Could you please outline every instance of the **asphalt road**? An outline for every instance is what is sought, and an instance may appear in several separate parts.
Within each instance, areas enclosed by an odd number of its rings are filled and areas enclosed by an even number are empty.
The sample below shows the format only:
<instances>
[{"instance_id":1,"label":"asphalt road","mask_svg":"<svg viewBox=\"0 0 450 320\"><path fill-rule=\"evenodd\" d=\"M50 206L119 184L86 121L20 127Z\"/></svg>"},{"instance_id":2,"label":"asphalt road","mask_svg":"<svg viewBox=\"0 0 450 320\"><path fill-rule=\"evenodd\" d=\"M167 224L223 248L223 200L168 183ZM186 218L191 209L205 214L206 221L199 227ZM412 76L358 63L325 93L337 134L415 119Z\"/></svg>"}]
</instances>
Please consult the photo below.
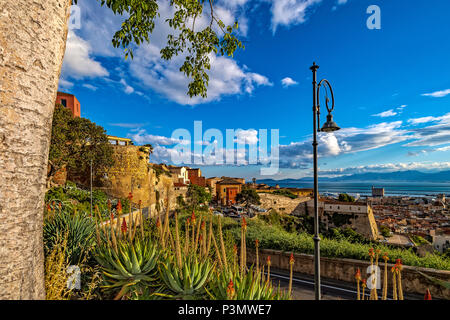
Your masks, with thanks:
<instances>
[{"instance_id":1,"label":"asphalt road","mask_svg":"<svg viewBox=\"0 0 450 320\"><path fill-rule=\"evenodd\" d=\"M356 284L322 278L321 281L321 288L322 300L356 300L357 295ZM293 289L292 296L293 300L314 300L314 278L309 275L294 273L293 282ZM271 278L276 285L280 282L280 287L287 290L289 281L289 273L283 270L271 269ZM408 294L404 294L404 300L423 300L423 295ZM365 296L369 299L370 292L366 289ZM388 293L388 300L392 299L391 294L393 293ZM381 299L381 290L378 290L380 301Z\"/></svg>"}]
</instances>

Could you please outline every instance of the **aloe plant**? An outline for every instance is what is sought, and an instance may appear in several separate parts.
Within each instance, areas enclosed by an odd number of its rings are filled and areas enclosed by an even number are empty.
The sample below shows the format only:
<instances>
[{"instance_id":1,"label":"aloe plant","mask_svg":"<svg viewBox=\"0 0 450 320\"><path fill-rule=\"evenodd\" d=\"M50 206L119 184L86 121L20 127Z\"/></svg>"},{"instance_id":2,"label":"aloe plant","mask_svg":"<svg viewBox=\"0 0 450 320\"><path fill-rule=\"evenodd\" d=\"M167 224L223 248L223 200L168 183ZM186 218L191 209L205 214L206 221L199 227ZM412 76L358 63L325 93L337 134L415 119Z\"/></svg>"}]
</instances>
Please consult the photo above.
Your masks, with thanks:
<instances>
[{"instance_id":1,"label":"aloe plant","mask_svg":"<svg viewBox=\"0 0 450 320\"><path fill-rule=\"evenodd\" d=\"M92 219L83 214L71 214L65 211L60 211L53 217L46 219L44 223L43 231L44 247L46 254L50 253L54 245L60 240L67 237L67 245L65 254L68 259L70 264L78 264L84 260L88 260L90 251L93 247L94 241L95 225Z\"/></svg>"},{"instance_id":2,"label":"aloe plant","mask_svg":"<svg viewBox=\"0 0 450 320\"><path fill-rule=\"evenodd\" d=\"M107 290L112 290L121 288L115 299L119 299L128 293L139 293L144 291L148 287L158 286L156 265L159 257L159 253L157 247L152 243L150 239L143 239L136 237L132 242L127 239L119 240L117 244L117 251L112 247L106 244L99 244L97 248L95 257L102 269L105 283L102 287Z\"/></svg>"},{"instance_id":3,"label":"aloe plant","mask_svg":"<svg viewBox=\"0 0 450 320\"><path fill-rule=\"evenodd\" d=\"M253 265L246 274L242 275L238 272L227 270L229 271L223 270L214 277L207 291L210 297L215 300L288 300L290 295L286 292L282 292L279 288L275 288L270 281L266 281L263 276L263 272L253 270Z\"/></svg>"},{"instance_id":4,"label":"aloe plant","mask_svg":"<svg viewBox=\"0 0 450 320\"><path fill-rule=\"evenodd\" d=\"M211 263L208 259L198 260L196 253L183 257L181 263L181 267L178 267L177 262L173 255L167 255L165 261L160 262L159 269L160 276L166 287L174 294L169 294L163 295L167 297L187 299L195 299L202 298L206 293L204 289L209 280L215 265Z\"/></svg>"}]
</instances>

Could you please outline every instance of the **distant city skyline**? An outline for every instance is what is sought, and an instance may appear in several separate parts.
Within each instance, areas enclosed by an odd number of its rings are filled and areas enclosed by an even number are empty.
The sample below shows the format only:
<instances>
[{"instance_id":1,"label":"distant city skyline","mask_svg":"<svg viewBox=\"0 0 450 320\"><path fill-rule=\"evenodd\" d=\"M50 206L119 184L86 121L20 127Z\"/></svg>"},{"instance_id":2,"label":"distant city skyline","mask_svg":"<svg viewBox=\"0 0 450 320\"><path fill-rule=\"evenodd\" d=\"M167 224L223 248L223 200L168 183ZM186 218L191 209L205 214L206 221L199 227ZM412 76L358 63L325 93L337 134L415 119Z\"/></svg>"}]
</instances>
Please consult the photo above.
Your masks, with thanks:
<instances>
[{"instance_id":1,"label":"distant city skyline","mask_svg":"<svg viewBox=\"0 0 450 320\"><path fill-rule=\"evenodd\" d=\"M153 162L170 162L176 142L170 137L175 129L184 128L193 133L194 121L202 121L204 130L215 127L225 136L226 129L243 129L248 143L259 143L258 129L278 129L280 138L280 172L274 176L260 176L261 165L240 165L188 166L201 168L205 176L225 176L268 179L299 178L312 175L312 149L311 142L312 120L311 74L309 67L314 61L321 67L318 71L319 78L327 78L333 86L336 100L334 119L342 129L334 134L319 136L319 166L322 175L336 176L342 174L412 170L450 170L450 63L448 57L450 50L449 20L450 2L443 0L429 2L400 0L396 1L336 0L249 0L217 1L218 14L227 25L239 20L241 38L246 48L235 53L235 58L213 57L207 99L190 99L186 94L188 81L179 71L180 57L170 62L161 62L159 53L167 33L163 16L169 9L166 2L159 2L162 15L149 42L136 49L134 59L125 61L122 50L113 48L111 42L114 32L119 29L122 18L101 7L97 1L78 0L81 11L80 29L70 30L60 82L59 90L76 95L81 104L81 115L103 126L110 135L132 138L137 144L154 144L154 153L149 160ZM367 29L367 8L373 4L379 5L381 12L381 30ZM322 110L323 121L326 111Z\"/></svg>"}]
</instances>

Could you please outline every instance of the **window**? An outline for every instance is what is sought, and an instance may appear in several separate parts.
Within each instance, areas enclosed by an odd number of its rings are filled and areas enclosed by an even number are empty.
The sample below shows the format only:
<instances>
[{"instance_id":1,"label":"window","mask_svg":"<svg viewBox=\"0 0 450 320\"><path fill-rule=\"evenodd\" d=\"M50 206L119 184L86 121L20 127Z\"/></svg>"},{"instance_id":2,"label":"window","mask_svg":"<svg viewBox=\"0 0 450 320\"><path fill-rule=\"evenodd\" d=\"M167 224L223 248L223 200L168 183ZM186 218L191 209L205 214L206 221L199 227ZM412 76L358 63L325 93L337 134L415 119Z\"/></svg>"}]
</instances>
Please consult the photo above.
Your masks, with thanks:
<instances>
[{"instance_id":1,"label":"window","mask_svg":"<svg viewBox=\"0 0 450 320\"><path fill-rule=\"evenodd\" d=\"M67 107L67 100L65 99L61 99L61 104L65 107Z\"/></svg>"}]
</instances>

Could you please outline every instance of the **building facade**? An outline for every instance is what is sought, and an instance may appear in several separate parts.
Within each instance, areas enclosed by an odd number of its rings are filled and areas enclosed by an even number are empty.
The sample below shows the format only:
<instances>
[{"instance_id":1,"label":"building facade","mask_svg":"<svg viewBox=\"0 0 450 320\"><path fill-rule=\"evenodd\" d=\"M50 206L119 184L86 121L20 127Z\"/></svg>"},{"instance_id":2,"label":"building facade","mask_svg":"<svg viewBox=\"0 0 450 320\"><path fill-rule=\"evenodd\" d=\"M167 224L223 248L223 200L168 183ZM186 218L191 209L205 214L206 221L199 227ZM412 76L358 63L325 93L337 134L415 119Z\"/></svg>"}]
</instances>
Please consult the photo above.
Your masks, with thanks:
<instances>
[{"instance_id":1,"label":"building facade","mask_svg":"<svg viewBox=\"0 0 450 320\"><path fill-rule=\"evenodd\" d=\"M188 173L188 169L187 167L183 167L169 166L169 170L172 175L173 179L174 179L174 183L189 184L190 182Z\"/></svg>"},{"instance_id":2,"label":"building facade","mask_svg":"<svg viewBox=\"0 0 450 320\"><path fill-rule=\"evenodd\" d=\"M205 177L202 177L201 171L199 168L195 169L189 169L191 168L187 169L188 173L188 178L191 184L203 187L206 187L206 181Z\"/></svg>"},{"instance_id":3,"label":"building facade","mask_svg":"<svg viewBox=\"0 0 450 320\"><path fill-rule=\"evenodd\" d=\"M79 117L81 116L81 112L80 107L81 109L80 103L74 95L66 93L61 92L57 92L56 104L60 104L69 109L74 117Z\"/></svg>"},{"instance_id":4,"label":"building facade","mask_svg":"<svg viewBox=\"0 0 450 320\"><path fill-rule=\"evenodd\" d=\"M236 203L236 197L242 190L243 182L232 178L226 178L216 183L216 198L217 202L223 206L230 206Z\"/></svg>"}]
</instances>

